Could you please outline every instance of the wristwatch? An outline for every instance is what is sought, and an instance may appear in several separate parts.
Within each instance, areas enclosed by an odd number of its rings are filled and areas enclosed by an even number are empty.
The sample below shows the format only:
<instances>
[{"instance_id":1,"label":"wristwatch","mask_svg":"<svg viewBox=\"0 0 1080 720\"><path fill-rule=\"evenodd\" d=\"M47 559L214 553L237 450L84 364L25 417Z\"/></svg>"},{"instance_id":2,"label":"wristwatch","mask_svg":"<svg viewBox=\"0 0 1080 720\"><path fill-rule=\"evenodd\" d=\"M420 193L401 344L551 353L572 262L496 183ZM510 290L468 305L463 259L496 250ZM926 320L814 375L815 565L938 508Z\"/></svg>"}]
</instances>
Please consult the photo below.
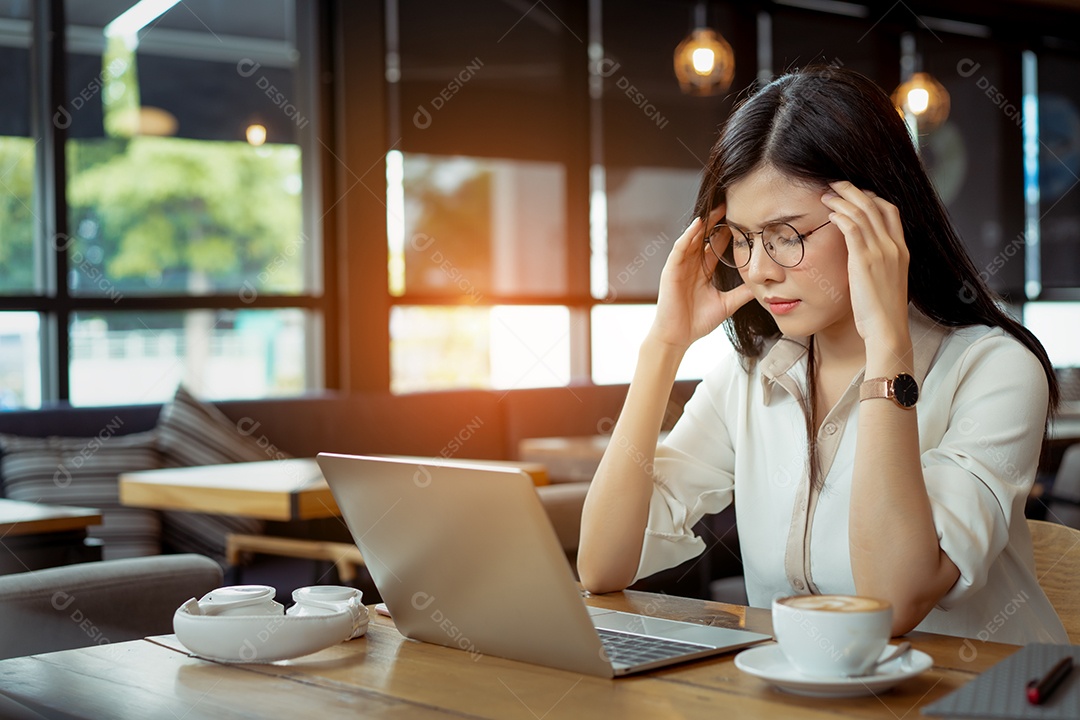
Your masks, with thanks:
<instances>
[{"instance_id":1,"label":"wristwatch","mask_svg":"<svg viewBox=\"0 0 1080 720\"><path fill-rule=\"evenodd\" d=\"M875 398L890 398L900 407L909 409L915 406L919 396L918 384L912 376L906 373L899 373L893 378L879 377L866 380L860 385L860 401Z\"/></svg>"}]
</instances>

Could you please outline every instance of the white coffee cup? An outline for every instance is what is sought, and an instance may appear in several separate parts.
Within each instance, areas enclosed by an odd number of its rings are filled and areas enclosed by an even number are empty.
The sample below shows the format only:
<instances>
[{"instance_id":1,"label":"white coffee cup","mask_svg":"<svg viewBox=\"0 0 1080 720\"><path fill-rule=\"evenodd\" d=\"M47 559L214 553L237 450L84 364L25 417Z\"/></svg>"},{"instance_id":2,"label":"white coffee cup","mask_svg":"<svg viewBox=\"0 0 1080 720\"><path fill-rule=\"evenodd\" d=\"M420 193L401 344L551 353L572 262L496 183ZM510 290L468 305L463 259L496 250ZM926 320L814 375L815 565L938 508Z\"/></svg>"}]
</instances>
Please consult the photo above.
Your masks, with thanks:
<instances>
[{"instance_id":1,"label":"white coffee cup","mask_svg":"<svg viewBox=\"0 0 1080 720\"><path fill-rule=\"evenodd\" d=\"M804 675L816 677L844 677L864 674L880 656L891 636L893 607L886 601L873 598L843 595L805 595L775 599L772 605L772 618L774 635L784 655L794 668Z\"/></svg>"}]
</instances>

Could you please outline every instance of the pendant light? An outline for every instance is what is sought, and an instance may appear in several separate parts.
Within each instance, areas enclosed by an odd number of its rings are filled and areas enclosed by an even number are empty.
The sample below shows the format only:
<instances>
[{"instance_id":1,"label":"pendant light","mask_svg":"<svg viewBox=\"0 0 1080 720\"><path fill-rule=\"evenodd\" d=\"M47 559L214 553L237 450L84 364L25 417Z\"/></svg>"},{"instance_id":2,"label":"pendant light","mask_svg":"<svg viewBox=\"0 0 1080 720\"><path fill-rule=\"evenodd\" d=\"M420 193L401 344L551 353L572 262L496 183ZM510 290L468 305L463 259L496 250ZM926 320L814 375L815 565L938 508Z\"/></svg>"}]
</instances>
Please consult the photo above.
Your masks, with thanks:
<instances>
[{"instance_id":1,"label":"pendant light","mask_svg":"<svg viewBox=\"0 0 1080 720\"><path fill-rule=\"evenodd\" d=\"M913 34L905 33L901 39L901 58L902 74L908 78L898 86L891 96L893 103L905 118L912 130L918 134L926 134L940 127L947 120L950 109L950 95L943 85L930 74L919 69L920 62L915 47L915 40Z\"/></svg>"},{"instance_id":2,"label":"pendant light","mask_svg":"<svg viewBox=\"0 0 1080 720\"><path fill-rule=\"evenodd\" d=\"M674 68L681 90L688 95L707 96L726 92L733 81L735 65L734 53L731 46L721 34L706 26L706 3L698 3L695 8L694 17L694 26L690 34L676 48L674 54Z\"/></svg>"}]
</instances>

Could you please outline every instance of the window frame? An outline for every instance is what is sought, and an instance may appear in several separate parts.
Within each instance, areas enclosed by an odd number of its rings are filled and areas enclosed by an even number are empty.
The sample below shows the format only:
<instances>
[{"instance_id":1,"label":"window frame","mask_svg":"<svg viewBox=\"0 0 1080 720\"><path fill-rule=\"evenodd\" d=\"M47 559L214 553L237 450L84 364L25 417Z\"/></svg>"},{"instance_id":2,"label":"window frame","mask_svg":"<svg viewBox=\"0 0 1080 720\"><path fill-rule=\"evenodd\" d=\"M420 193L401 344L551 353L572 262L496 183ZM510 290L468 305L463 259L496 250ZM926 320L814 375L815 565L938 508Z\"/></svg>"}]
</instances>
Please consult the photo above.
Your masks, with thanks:
<instances>
[{"instance_id":1,"label":"window frame","mask_svg":"<svg viewBox=\"0 0 1080 720\"><path fill-rule=\"evenodd\" d=\"M70 401L71 321L76 313L101 311L118 312L296 309L310 313L309 331L314 340L305 348L306 384L311 391L341 386L338 354L340 329L338 309L334 234L325 230L321 217L327 212L327 162L333 151L320 138L333 138L330 98L315 79L325 78L329 70L327 4L316 0L299 0L296 4L296 35L300 58L300 74L314 80L297 91L305 95L312 117L311 130L300 134L302 191L302 232L314 241L315 250L305 292L293 295L258 293L257 297L242 299L237 292L226 294L95 297L72 294L67 283L69 271L66 243L49 242L50 238L69 237L67 190L67 130L52 122L53 114L68 105L67 74L68 42L64 0L34 0L31 5L30 51L31 127L35 148L34 213L37 217L33 247L40 262L39 294L0 295L0 312L35 312L40 318L42 405Z\"/></svg>"}]
</instances>

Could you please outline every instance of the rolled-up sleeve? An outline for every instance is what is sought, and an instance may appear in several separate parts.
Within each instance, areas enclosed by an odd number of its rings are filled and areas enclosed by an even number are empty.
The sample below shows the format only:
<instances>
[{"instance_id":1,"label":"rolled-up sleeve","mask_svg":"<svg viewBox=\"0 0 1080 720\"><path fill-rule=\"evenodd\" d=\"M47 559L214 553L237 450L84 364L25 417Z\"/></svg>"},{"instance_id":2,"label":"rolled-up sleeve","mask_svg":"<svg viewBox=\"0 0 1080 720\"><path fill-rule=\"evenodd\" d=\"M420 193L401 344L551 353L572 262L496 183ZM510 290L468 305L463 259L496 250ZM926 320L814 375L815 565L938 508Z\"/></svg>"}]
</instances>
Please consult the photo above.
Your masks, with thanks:
<instances>
[{"instance_id":1,"label":"rolled-up sleeve","mask_svg":"<svg viewBox=\"0 0 1080 720\"><path fill-rule=\"evenodd\" d=\"M941 548L958 568L961 576L937 606L947 611L984 587L991 566L1009 542L1011 523L1024 521L1024 507L1035 477L1048 401L1048 388L1045 374L1039 361L1021 343L999 331L974 342L956 364L956 390L947 428L938 446L922 453L923 472Z\"/></svg>"},{"instance_id":2,"label":"rolled-up sleeve","mask_svg":"<svg viewBox=\"0 0 1080 720\"><path fill-rule=\"evenodd\" d=\"M664 442L657 447L648 520L636 580L674 566L705 551L705 542L693 533L693 526L706 514L720 512L732 502L734 483L734 451L727 425L718 407L718 400L731 384L731 368L722 366L706 376L686 405L682 415Z\"/></svg>"}]
</instances>

